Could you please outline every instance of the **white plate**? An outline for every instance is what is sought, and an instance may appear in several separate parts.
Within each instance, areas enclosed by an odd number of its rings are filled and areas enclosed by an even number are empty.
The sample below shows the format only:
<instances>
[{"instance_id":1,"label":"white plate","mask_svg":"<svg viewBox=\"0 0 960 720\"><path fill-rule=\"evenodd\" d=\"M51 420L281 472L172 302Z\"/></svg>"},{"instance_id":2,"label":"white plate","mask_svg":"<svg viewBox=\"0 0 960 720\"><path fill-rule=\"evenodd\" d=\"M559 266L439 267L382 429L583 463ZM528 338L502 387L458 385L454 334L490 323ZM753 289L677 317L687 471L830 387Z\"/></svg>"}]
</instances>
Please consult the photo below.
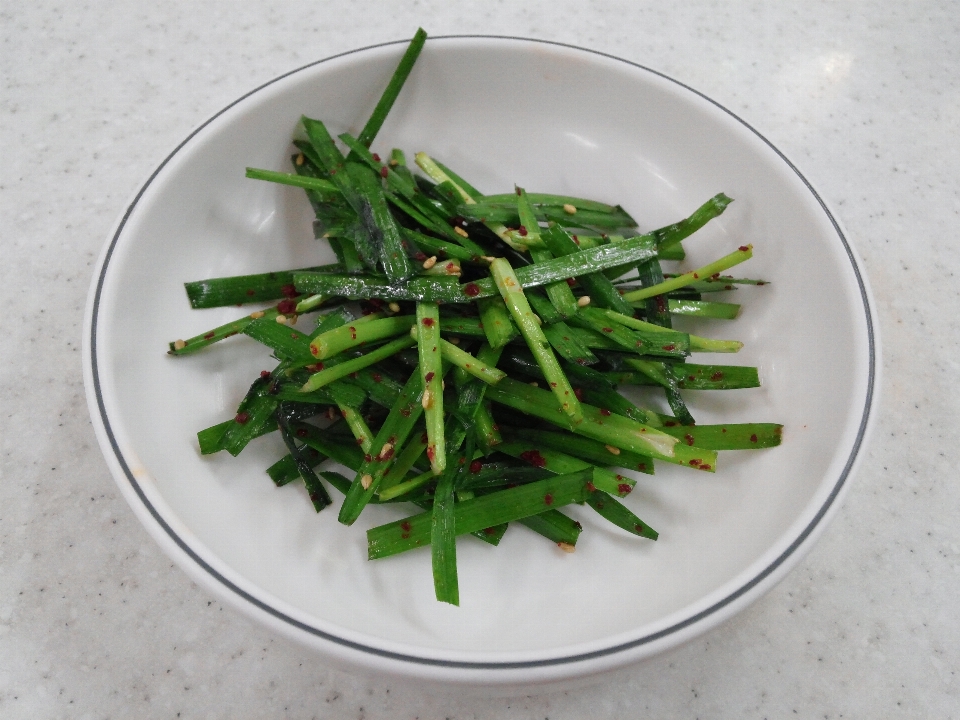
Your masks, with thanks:
<instances>
[{"instance_id":1,"label":"white plate","mask_svg":"<svg viewBox=\"0 0 960 720\"><path fill-rule=\"evenodd\" d=\"M328 262L330 253L311 239L311 211L300 190L244 179L245 166L288 169L291 137L301 113L324 119L333 131L358 133L405 46L394 43L351 52L300 68L248 93L196 129L164 161L136 194L104 249L87 306L84 361L90 410L107 462L131 506L152 535L195 580L251 617L320 651L329 662L437 682L512 686L584 676L650 656L709 629L767 591L809 548L838 504L860 455L876 399L879 367L876 322L862 268L833 215L800 172L753 128L705 96L653 71L603 54L558 44L509 38L431 38L373 149L426 150L488 192L508 192L515 183L534 191L567 193L622 203L647 230L677 220L721 190L736 199L724 215L686 242L690 268L752 242L756 257L737 272L773 283L736 292L745 309L738 321L696 325L702 333L746 342L739 356L714 356L713 361L760 366L762 389L686 394L699 422L783 422L785 440L779 449L722 453L716 475L659 465L655 477L642 476L627 504L662 533L658 542L639 541L597 521L586 507L570 511L586 526L576 553L568 556L520 526L510 529L498 549L465 538L458 543L462 607L435 602L427 550L372 563L365 559L365 529L400 516L400 508L370 508L352 528L337 524L335 509L315 515L301 487L275 488L262 470L285 452L276 436L257 440L238 458L198 455L195 432L229 417L258 370L271 367L268 352L242 336L185 359L165 355L167 341L196 334L244 313L236 308L190 311L181 283L189 280Z\"/></svg>"}]
</instances>

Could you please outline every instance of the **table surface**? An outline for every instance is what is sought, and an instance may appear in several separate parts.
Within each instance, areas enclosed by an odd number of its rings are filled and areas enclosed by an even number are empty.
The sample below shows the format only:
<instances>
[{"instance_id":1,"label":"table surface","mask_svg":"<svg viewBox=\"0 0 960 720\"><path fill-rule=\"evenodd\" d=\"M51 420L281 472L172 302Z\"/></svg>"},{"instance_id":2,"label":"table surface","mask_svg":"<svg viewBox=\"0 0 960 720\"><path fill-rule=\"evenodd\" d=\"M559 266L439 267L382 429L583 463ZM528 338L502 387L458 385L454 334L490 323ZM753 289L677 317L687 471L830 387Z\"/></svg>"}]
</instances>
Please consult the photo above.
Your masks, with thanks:
<instances>
[{"instance_id":1,"label":"table surface","mask_svg":"<svg viewBox=\"0 0 960 720\"><path fill-rule=\"evenodd\" d=\"M441 718L797 717L960 717L960 522L958 387L960 246L957 242L960 111L960 15L950 2L686 2L671 7L651 2L448 2L403 0L375 5L357 2L102 2L87 5L42 1L3 4L2 17L2 140L0 293L5 307L0 371L0 715L7 718L220 717ZM586 688L531 697L491 699L435 696L420 689L328 670L303 648L266 632L202 591L165 557L136 520L107 471L88 419L81 374L80 325L93 266L111 227L136 187L191 128L252 87L312 60L356 47L408 37L419 23L435 34L480 33L535 37L597 49L652 67L706 93L756 127L810 176L837 213L864 262L877 303L883 347L882 404L872 442L841 510L816 547L776 589L720 628L673 651Z\"/></svg>"}]
</instances>

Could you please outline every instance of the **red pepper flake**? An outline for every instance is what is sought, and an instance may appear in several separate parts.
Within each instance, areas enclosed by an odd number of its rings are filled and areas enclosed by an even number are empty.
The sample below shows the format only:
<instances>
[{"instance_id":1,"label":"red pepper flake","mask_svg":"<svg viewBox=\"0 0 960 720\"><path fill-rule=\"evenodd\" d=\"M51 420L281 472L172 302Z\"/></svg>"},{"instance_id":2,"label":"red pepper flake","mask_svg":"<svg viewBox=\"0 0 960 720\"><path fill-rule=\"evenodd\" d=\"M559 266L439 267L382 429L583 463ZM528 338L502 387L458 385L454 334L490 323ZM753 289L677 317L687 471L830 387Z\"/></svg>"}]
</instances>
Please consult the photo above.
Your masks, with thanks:
<instances>
[{"instance_id":1,"label":"red pepper flake","mask_svg":"<svg viewBox=\"0 0 960 720\"><path fill-rule=\"evenodd\" d=\"M483 466L482 462L479 460L475 460L471 462L469 469L472 474L476 474L480 472Z\"/></svg>"},{"instance_id":2,"label":"red pepper flake","mask_svg":"<svg viewBox=\"0 0 960 720\"><path fill-rule=\"evenodd\" d=\"M381 166L380 173L381 177L385 179L388 177L388 170L386 166L382 167Z\"/></svg>"},{"instance_id":3,"label":"red pepper flake","mask_svg":"<svg viewBox=\"0 0 960 720\"><path fill-rule=\"evenodd\" d=\"M299 294L293 284L286 284L281 287L281 293L284 297L289 298L296 298Z\"/></svg>"},{"instance_id":4,"label":"red pepper flake","mask_svg":"<svg viewBox=\"0 0 960 720\"><path fill-rule=\"evenodd\" d=\"M537 467L544 468L547 464L546 460L537 449L531 449L520 454L520 458Z\"/></svg>"},{"instance_id":5,"label":"red pepper flake","mask_svg":"<svg viewBox=\"0 0 960 720\"><path fill-rule=\"evenodd\" d=\"M658 314L667 312L667 304L666 300L663 295L659 295L654 297L656 304Z\"/></svg>"},{"instance_id":6,"label":"red pepper flake","mask_svg":"<svg viewBox=\"0 0 960 720\"><path fill-rule=\"evenodd\" d=\"M644 528L642 524L635 524L634 530L638 533L642 533L644 530Z\"/></svg>"},{"instance_id":7,"label":"red pepper flake","mask_svg":"<svg viewBox=\"0 0 960 720\"><path fill-rule=\"evenodd\" d=\"M375 162L381 162L381 158L378 153L372 153L372 157Z\"/></svg>"},{"instance_id":8,"label":"red pepper flake","mask_svg":"<svg viewBox=\"0 0 960 720\"><path fill-rule=\"evenodd\" d=\"M758 442L758 438L756 434L752 434L750 437L750 442L752 443L756 443Z\"/></svg>"},{"instance_id":9,"label":"red pepper flake","mask_svg":"<svg viewBox=\"0 0 960 720\"><path fill-rule=\"evenodd\" d=\"M704 463L699 466L701 470L703 470L707 471L711 469L711 465L709 464Z\"/></svg>"},{"instance_id":10,"label":"red pepper flake","mask_svg":"<svg viewBox=\"0 0 960 720\"><path fill-rule=\"evenodd\" d=\"M602 330L603 332L608 333L612 333L613 331L614 330L610 327L603 327Z\"/></svg>"},{"instance_id":11,"label":"red pepper flake","mask_svg":"<svg viewBox=\"0 0 960 720\"><path fill-rule=\"evenodd\" d=\"M724 375L722 371L715 371L711 376L711 380L714 381L718 381L722 379Z\"/></svg>"},{"instance_id":12,"label":"red pepper flake","mask_svg":"<svg viewBox=\"0 0 960 720\"><path fill-rule=\"evenodd\" d=\"M549 506L553 504L553 500L554 500L553 496L550 494L546 494L544 497L544 503Z\"/></svg>"},{"instance_id":13,"label":"red pepper flake","mask_svg":"<svg viewBox=\"0 0 960 720\"><path fill-rule=\"evenodd\" d=\"M666 421L664 424L665 427L672 427L677 425L678 423L674 421Z\"/></svg>"},{"instance_id":14,"label":"red pepper flake","mask_svg":"<svg viewBox=\"0 0 960 720\"><path fill-rule=\"evenodd\" d=\"M573 287L576 283L576 282L575 278L567 278L566 281L567 285Z\"/></svg>"},{"instance_id":15,"label":"red pepper flake","mask_svg":"<svg viewBox=\"0 0 960 720\"><path fill-rule=\"evenodd\" d=\"M689 375L687 378L687 380L692 382L696 380L696 377L693 375Z\"/></svg>"},{"instance_id":16,"label":"red pepper flake","mask_svg":"<svg viewBox=\"0 0 960 720\"><path fill-rule=\"evenodd\" d=\"M618 491L621 495L625 495L630 493L632 489L632 486L626 483L619 483L618 486Z\"/></svg>"},{"instance_id":17,"label":"red pepper flake","mask_svg":"<svg viewBox=\"0 0 960 720\"><path fill-rule=\"evenodd\" d=\"M695 444L695 440L693 436L688 433L684 435L684 439L689 446L693 446Z\"/></svg>"},{"instance_id":18,"label":"red pepper flake","mask_svg":"<svg viewBox=\"0 0 960 720\"><path fill-rule=\"evenodd\" d=\"M349 330L351 334L351 339L356 341L357 337L357 332L355 326L351 326L350 325Z\"/></svg>"},{"instance_id":19,"label":"red pepper flake","mask_svg":"<svg viewBox=\"0 0 960 720\"><path fill-rule=\"evenodd\" d=\"M524 225L520 225L518 229L518 233L523 237L527 236L528 232L525 226Z\"/></svg>"},{"instance_id":20,"label":"red pepper flake","mask_svg":"<svg viewBox=\"0 0 960 720\"><path fill-rule=\"evenodd\" d=\"M435 375L435 373L433 372L429 372L425 375L424 379L425 383L427 383L431 382Z\"/></svg>"},{"instance_id":21,"label":"red pepper flake","mask_svg":"<svg viewBox=\"0 0 960 720\"><path fill-rule=\"evenodd\" d=\"M603 408L600 409L600 414L603 416L610 416L612 412L607 409Z\"/></svg>"},{"instance_id":22,"label":"red pepper flake","mask_svg":"<svg viewBox=\"0 0 960 720\"><path fill-rule=\"evenodd\" d=\"M254 289L247 289L245 294L249 297L251 297L255 296L256 292Z\"/></svg>"},{"instance_id":23,"label":"red pepper flake","mask_svg":"<svg viewBox=\"0 0 960 720\"><path fill-rule=\"evenodd\" d=\"M746 246L739 246L738 250L739 249L742 252L746 252L750 249Z\"/></svg>"},{"instance_id":24,"label":"red pepper flake","mask_svg":"<svg viewBox=\"0 0 960 720\"><path fill-rule=\"evenodd\" d=\"M483 530L484 534L490 536L496 534L497 530L495 527L488 527Z\"/></svg>"},{"instance_id":25,"label":"red pepper flake","mask_svg":"<svg viewBox=\"0 0 960 720\"><path fill-rule=\"evenodd\" d=\"M689 462L690 465L695 467L701 465L701 459L691 459Z\"/></svg>"},{"instance_id":26,"label":"red pepper flake","mask_svg":"<svg viewBox=\"0 0 960 720\"><path fill-rule=\"evenodd\" d=\"M669 345L662 346L662 350L670 352L675 350L675 345L673 344L667 344Z\"/></svg>"},{"instance_id":27,"label":"red pepper flake","mask_svg":"<svg viewBox=\"0 0 960 720\"><path fill-rule=\"evenodd\" d=\"M426 451L426 453L430 462L433 463L435 459L435 446L429 446Z\"/></svg>"},{"instance_id":28,"label":"red pepper flake","mask_svg":"<svg viewBox=\"0 0 960 720\"><path fill-rule=\"evenodd\" d=\"M270 371L262 370L260 374L260 377L264 379L269 378L271 374Z\"/></svg>"},{"instance_id":29,"label":"red pepper flake","mask_svg":"<svg viewBox=\"0 0 960 720\"><path fill-rule=\"evenodd\" d=\"M596 491L596 488L592 481L588 481L585 486L588 491L592 493Z\"/></svg>"},{"instance_id":30,"label":"red pepper flake","mask_svg":"<svg viewBox=\"0 0 960 720\"><path fill-rule=\"evenodd\" d=\"M421 251L419 252L418 252L414 255L414 259L421 262L427 259L427 256Z\"/></svg>"},{"instance_id":31,"label":"red pepper flake","mask_svg":"<svg viewBox=\"0 0 960 720\"><path fill-rule=\"evenodd\" d=\"M309 433L307 429L303 428L299 428L296 432L296 436L300 438L303 438L308 437Z\"/></svg>"},{"instance_id":32,"label":"red pepper flake","mask_svg":"<svg viewBox=\"0 0 960 720\"><path fill-rule=\"evenodd\" d=\"M242 425L247 423L250 419L250 415L246 412L239 412L235 417L235 422Z\"/></svg>"},{"instance_id":33,"label":"red pepper flake","mask_svg":"<svg viewBox=\"0 0 960 720\"><path fill-rule=\"evenodd\" d=\"M577 398L580 402L584 400L584 393L582 388L574 388L574 393Z\"/></svg>"},{"instance_id":34,"label":"red pepper flake","mask_svg":"<svg viewBox=\"0 0 960 720\"><path fill-rule=\"evenodd\" d=\"M411 524L407 521L403 521L400 525L400 528L405 532L410 532L412 528Z\"/></svg>"},{"instance_id":35,"label":"red pepper flake","mask_svg":"<svg viewBox=\"0 0 960 720\"><path fill-rule=\"evenodd\" d=\"M231 337L239 333L237 332L239 331L232 331L224 335L224 339Z\"/></svg>"},{"instance_id":36,"label":"red pepper flake","mask_svg":"<svg viewBox=\"0 0 960 720\"><path fill-rule=\"evenodd\" d=\"M316 356L319 354L319 348L311 343L310 348L310 350L313 355Z\"/></svg>"},{"instance_id":37,"label":"red pepper flake","mask_svg":"<svg viewBox=\"0 0 960 720\"><path fill-rule=\"evenodd\" d=\"M758 286L762 286L766 284L768 282L760 280L762 281L757 281L756 284Z\"/></svg>"},{"instance_id":38,"label":"red pepper flake","mask_svg":"<svg viewBox=\"0 0 960 720\"><path fill-rule=\"evenodd\" d=\"M202 337L207 340L211 339L215 336L215 332L210 331Z\"/></svg>"},{"instance_id":39,"label":"red pepper flake","mask_svg":"<svg viewBox=\"0 0 960 720\"><path fill-rule=\"evenodd\" d=\"M395 451L395 447L391 447L385 452L381 452L381 453L378 459L381 461L386 461L391 459L394 455ZM358 440L358 444L360 444L360 440Z\"/></svg>"},{"instance_id":40,"label":"red pepper flake","mask_svg":"<svg viewBox=\"0 0 960 720\"><path fill-rule=\"evenodd\" d=\"M400 411L401 415L405 417L409 417L412 411L408 408L402 408Z\"/></svg>"},{"instance_id":41,"label":"red pepper flake","mask_svg":"<svg viewBox=\"0 0 960 720\"><path fill-rule=\"evenodd\" d=\"M699 274L695 272L693 274L693 278L695 279L699 279Z\"/></svg>"},{"instance_id":42,"label":"red pepper flake","mask_svg":"<svg viewBox=\"0 0 960 720\"><path fill-rule=\"evenodd\" d=\"M474 297L480 294L480 289L478 285L474 283L468 283L464 288L464 293L469 297Z\"/></svg>"},{"instance_id":43,"label":"red pepper flake","mask_svg":"<svg viewBox=\"0 0 960 720\"><path fill-rule=\"evenodd\" d=\"M423 432L421 436L421 444L422 444L426 445L428 441L428 436L426 432Z\"/></svg>"},{"instance_id":44,"label":"red pepper flake","mask_svg":"<svg viewBox=\"0 0 960 720\"><path fill-rule=\"evenodd\" d=\"M581 244L577 235L573 235L572 238L577 245Z\"/></svg>"},{"instance_id":45,"label":"red pepper flake","mask_svg":"<svg viewBox=\"0 0 960 720\"><path fill-rule=\"evenodd\" d=\"M597 501L596 504L596 508L597 510L601 510L605 507L605 503L601 501Z\"/></svg>"},{"instance_id":46,"label":"red pepper flake","mask_svg":"<svg viewBox=\"0 0 960 720\"><path fill-rule=\"evenodd\" d=\"M433 318L427 317L422 319L422 324L426 327L431 327L435 324Z\"/></svg>"},{"instance_id":47,"label":"red pepper flake","mask_svg":"<svg viewBox=\"0 0 960 720\"><path fill-rule=\"evenodd\" d=\"M638 463L637 468L641 471L646 471L647 467L645 463Z\"/></svg>"},{"instance_id":48,"label":"red pepper flake","mask_svg":"<svg viewBox=\"0 0 960 720\"><path fill-rule=\"evenodd\" d=\"M285 315L294 313L296 308L296 304L293 300L287 299L278 303L277 307L277 311L281 314Z\"/></svg>"}]
</instances>

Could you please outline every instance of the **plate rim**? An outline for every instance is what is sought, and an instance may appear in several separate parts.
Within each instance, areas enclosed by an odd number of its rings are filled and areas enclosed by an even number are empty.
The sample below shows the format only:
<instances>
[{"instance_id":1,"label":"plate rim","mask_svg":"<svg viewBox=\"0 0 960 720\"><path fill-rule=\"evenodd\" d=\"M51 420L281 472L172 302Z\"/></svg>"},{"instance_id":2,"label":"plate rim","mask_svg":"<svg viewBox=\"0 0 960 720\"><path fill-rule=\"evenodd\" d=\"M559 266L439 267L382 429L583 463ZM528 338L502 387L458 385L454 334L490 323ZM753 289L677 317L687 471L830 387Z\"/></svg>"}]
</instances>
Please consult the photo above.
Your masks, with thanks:
<instances>
[{"instance_id":1,"label":"plate rim","mask_svg":"<svg viewBox=\"0 0 960 720\"><path fill-rule=\"evenodd\" d=\"M838 220L808 179L770 140L731 110L692 87L650 67L604 52L562 42L518 36L479 34L431 35L430 40L483 40L520 42L551 46L613 60L652 75L699 97L738 123L776 154L802 183L828 219L845 252L856 280L864 313L867 345L867 376L863 410L851 450L836 481L811 520L778 556L743 584L695 614L644 636L595 650L538 659L505 661L465 661L398 652L339 636L306 623L256 597L209 564L168 522L147 496L120 447L109 420L101 388L97 334L100 303L112 257L130 217L149 188L174 157L210 124L250 97L279 82L302 71L352 55L407 43L408 39L378 43L334 54L287 71L248 91L197 125L158 165L137 190L121 215L98 262L97 273L89 291L84 324L84 365L88 404L101 446L115 481L126 491L130 490L169 541L193 563L189 576L200 575L230 594L233 601L244 601L266 615L271 625L278 621L290 631L303 632L315 639L330 642L342 649L408 665L461 670L485 671L552 668L603 659L610 660L616 655L658 644L673 635L678 641L689 639L696 626L712 616L721 621L764 585L779 580L809 549L816 534L826 526L827 517L836 509L869 436L878 396L880 346L873 299L859 260ZM713 626L704 624L702 632Z\"/></svg>"}]
</instances>

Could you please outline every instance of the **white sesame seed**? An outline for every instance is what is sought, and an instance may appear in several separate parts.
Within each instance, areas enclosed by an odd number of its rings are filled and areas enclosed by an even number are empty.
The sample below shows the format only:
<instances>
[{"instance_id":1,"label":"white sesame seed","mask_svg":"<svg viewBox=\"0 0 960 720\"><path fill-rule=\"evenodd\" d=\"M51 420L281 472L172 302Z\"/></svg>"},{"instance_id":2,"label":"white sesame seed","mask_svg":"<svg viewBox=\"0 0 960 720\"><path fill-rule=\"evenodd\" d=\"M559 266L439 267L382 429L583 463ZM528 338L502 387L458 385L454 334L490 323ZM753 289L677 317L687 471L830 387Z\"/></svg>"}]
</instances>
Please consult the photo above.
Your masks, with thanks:
<instances>
[{"instance_id":1,"label":"white sesame seed","mask_svg":"<svg viewBox=\"0 0 960 720\"><path fill-rule=\"evenodd\" d=\"M459 345L461 341L459 337L458 337L453 336L450 340L451 344L458 345Z\"/></svg>"},{"instance_id":2,"label":"white sesame seed","mask_svg":"<svg viewBox=\"0 0 960 720\"><path fill-rule=\"evenodd\" d=\"M258 319L264 316L265 313L262 311L256 311L252 313L248 316L252 319Z\"/></svg>"},{"instance_id":3,"label":"white sesame seed","mask_svg":"<svg viewBox=\"0 0 960 720\"><path fill-rule=\"evenodd\" d=\"M491 263L497 258L490 256L481 256L480 259L486 262Z\"/></svg>"},{"instance_id":4,"label":"white sesame seed","mask_svg":"<svg viewBox=\"0 0 960 720\"><path fill-rule=\"evenodd\" d=\"M533 381L529 383L530 386L535 387L539 387L539 385L537 381Z\"/></svg>"},{"instance_id":5,"label":"white sesame seed","mask_svg":"<svg viewBox=\"0 0 960 720\"><path fill-rule=\"evenodd\" d=\"M567 553L571 553L575 552L575 547L573 544L565 542L556 543L560 549Z\"/></svg>"},{"instance_id":6,"label":"white sesame seed","mask_svg":"<svg viewBox=\"0 0 960 720\"><path fill-rule=\"evenodd\" d=\"M391 167L395 167L399 165L399 161L396 159L391 159L390 161L389 159L389 164Z\"/></svg>"},{"instance_id":7,"label":"white sesame seed","mask_svg":"<svg viewBox=\"0 0 960 720\"><path fill-rule=\"evenodd\" d=\"M174 342L174 349L177 350L181 350L186 346L186 342L181 339L179 339Z\"/></svg>"},{"instance_id":8,"label":"white sesame seed","mask_svg":"<svg viewBox=\"0 0 960 720\"><path fill-rule=\"evenodd\" d=\"M591 301L590 297L586 295L580 297L577 301L578 307L585 307L589 305Z\"/></svg>"},{"instance_id":9,"label":"white sesame seed","mask_svg":"<svg viewBox=\"0 0 960 720\"><path fill-rule=\"evenodd\" d=\"M286 324L287 322L287 317L282 314L278 314L275 321L281 324Z\"/></svg>"},{"instance_id":10,"label":"white sesame seed","mask_svg":"<svg viewBox=\"0 0 960 720\"><path fill-rule=\"evenodd\" d=\"M366 474L361 477L360 481L363 488L365 490L369 489L373 482L373 478L371 474Z\"/></svg>"},{"instance_id":11,"label":"white sesame seed","mask_svg":"<svg viewBox=\"0 0 960 720\"><path fill-rule=\"evenodd\" d=\"M297 166L301 166L304 164L304 160L305 160L304 156L302 153L297 155L296 161L295 161Z\"/></svg>"},{"instance_id":12,"label":"white sesame seed","mask_svg":"<svg viewBox=\"0 0 960 720\"><path fill-rule=\"evenodd\" d=\"M380 459L387 457L391 451L395 448L393 443L387 442L382 448L380 454Z\"/></svg>"},{"instance_id":13,"label":"white sesame seed","mask_svg":"<svg viewBox=\"0 0 960 720\"><path fill-rule=\"evenodd\" d=\"M437 256L432 256L428 258L423 262L423 268L428 269L432 268L437 262Z\"/></svg>"},{"instance_id":14,"label":"white sesame seed","mask_svg":"<svg viewBox=\"0 0 960 720\"><path fill-rule=\"evenodd\" d=\"M537 314L533 313L532 315L535 321L538 326L542 326L543 322L542 320Z\"/></svg>"},{"instance_id":15,"label":"white sesame seed","mask_svg":"<svg viewBox=\"0 0 960 720\"><path fill-rule=\"evenodd\" d=\"M455 232L462 237L467 238L469 237L468 233L462 228L458 226L454 226L454 232Z\"/></svg>"},{"instance_id":16,"label":"white sesame seed","mask_svg":"<svg viewBox=\"0 0 960 720\"><path fill-rule=\"evenodd\" d=\"M614 455L618 455L622 452L621 451L620 449L614 446L607 444L609 445L605 445L606 450L612 454Z\"/></svg>"},{"instance_id":17,"label":"white sesame seed","mask_svg":"<svg viewBox=\"0 0 960 720\"><path fill-rule=\"evenodd\" d=\"M389 310L393 313L399 313L401 309L398 303L394 302L390 302L388 306Z\"/></svg>"},{"instance_id":18,"label":"white sesame seed","mask_svg":"<svg viewBox=\"0 0 960 720\"><path fill-rule=\"evenodd\" d=\"M432 394L429 390L425 390L422 397L422 407L425 409L429 409L432 405Z\"/></svg>"},{"instance_id":19,"label":"white sesame seed","mask_svg":"<svg viewBox=\"0 0 960 720\"><path fill-rule=\"evenodd\" d=\"M576 213L577 209L574 205L570 204L564 204L563 209L566 213L571 215Z\"/></svg>"}]
</instances>

